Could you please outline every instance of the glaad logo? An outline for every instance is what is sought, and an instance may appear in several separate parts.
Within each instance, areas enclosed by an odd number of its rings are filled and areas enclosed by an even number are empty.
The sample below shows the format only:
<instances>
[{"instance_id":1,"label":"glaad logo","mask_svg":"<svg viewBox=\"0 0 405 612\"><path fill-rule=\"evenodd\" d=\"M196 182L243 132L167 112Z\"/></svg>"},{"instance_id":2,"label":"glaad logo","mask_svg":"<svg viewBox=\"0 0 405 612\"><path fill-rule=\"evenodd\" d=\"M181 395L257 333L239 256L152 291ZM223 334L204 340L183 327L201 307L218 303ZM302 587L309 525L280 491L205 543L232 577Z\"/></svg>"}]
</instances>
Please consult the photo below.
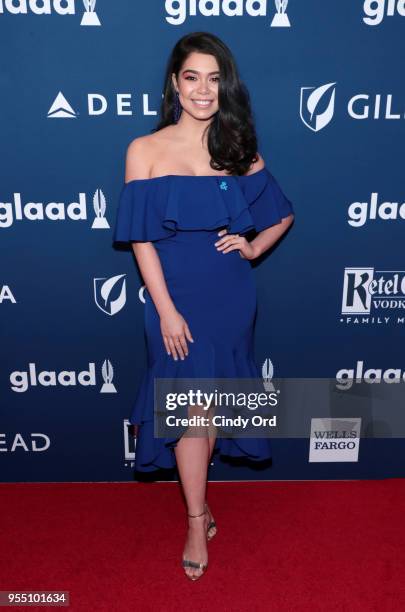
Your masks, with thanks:
<instances>
[{"instance_id":1,"label":"glaad logo","mask_svg":"<svg viewBox=\"0 0 405 612\"><path fill-rule=\"evenodd\" d=\"M8 441L5 433L0 433L0 452L14 452L19 448L26 452L42 452L47 450L50 446L50 439L46 434L40 433L32 433L28 434L31 439L27 442L21 433L16 433L12 440Z\"/></svg>"},{"instance_id":2,"label":"glaad logo","mask_svg":"<svg viewBox=\"0 0 405 612\"><path fill-rule=\"evenodd\" d=\"M355 368L351 369L342 369L337 372L336 377L337 382L336 387L341 390L350 389L354 383L360 384L364 382L371 384L384 382L390 384L395 383L405 382L405 370L403 373L400 368L389 368L385 370L370 368L364 371L364 361L357 361Z\"/></svg>"},{"instance_id":3,"label":"glaad logo","mask_svg":"<svg viewBox=\"0 0 405 612\"><path fill-rule=\"evenodd\" d=\"M309 462L357 462L359 449L361 422L361 418L311 418L311 425Z\"/></svg>"},{"instance_id":4,"label":"glaad logo","mask_svg":"<svg viewBox=\"0 0 405 612\"><path fill-rule=\"evenodd\" d=\"M0 286L0 305L4 302L8 301L14 304L18 303L17 302L11 290L8 285L4 285Z\"/></svg>"},{"instance_id":5,"label":"glaad logo","mask_svg":"<svg viewBox=\"0 0 405 612\"><path fill-rule=\"evenodd\" d=\"M380 316L382 314L389 313L396 310L400 312L405 310L405 271L383 271L372 268L361 268L347 267L344 272L343 294L341 314L347 316L340 318L340 322L348 324L389 324L392 318L394 323L405 324L405 316Z\"/></svg>"},{"instance_id":6,"label":"glaad logo","mask_svg":"<svg viewBox=\"0 0 405 612\"><path fill-rule=\"evenodd\" d=\"M93 279L94 287L94 297L96 305L105 313L112 316L119 312L122 309L126 302L126 286L125 273L108 278L105 277Z\"/></svg>"},{"instance_id":7,"label":"glaad logo","mask_svg":"<svg viewBox=\"0 0 405 612\"><path fill-rule=\"evenodd\" d=\"M19 221L23 220L32 221L43 221L46 219L52 221L64 221L67 219L74 221L80 221L87 220L87 204L86 193L79 191L79 198L77 202L73 201L68 204L61 202L52 202L45 204L41 202L28 202L23 205L20 191L13 194L13 202L0 202L0 228L7 228L13 225L14 221ZM105 217L106 207L106 199L102 190L99 188L94 192L93 199L93 206L95 217L90 229L109 229L110 225Z\"/></svg>"},{"instance_id":8,"label":"glaad logo","mask_svg":"<svg viewBox=\"0 0 405 612\"><path fill-rule=\"evenodd\" d=\"M368 220L373 220L377 219L384 220L395 220L399 218L405 219L405 202L401 204L398 202L387 202L378 203L378 192L372 192L371 195L370 202L354 202L349 205L348 212L348 224L355 228L364 226Z\"/></svg>"},{"instance_id":9,"label":"glaad logo","mask_svg":"<svg viewBox=\"0 0 405 612\"><path fill-rule=\"evenodd\" d=\"M76 118L81 114L75 111L62 92L60 90L52 103L47 113L47 118L67 119ZM108 100L104 95L96 93L87 93L87 111L89 116L99 116L105 114L108 109ZM132 99L132 95L128 93L117 93L115 105L117 116L132 116L133 112L131 107ZM144 93L142 96L142 114L145 116L157 116L157 110L151 110L149 106L149 94Z\"/></svg>"},{"instance_id":10,"label":"glaad logo","mask_svg":"<svg viewBox=\"0 0 405 612\"><path fill-rule=\"evenodd\" d=\"M96 367L94 362L90 362L88 370L84 370L77 373L76 371L62 371L57 373L56 371L43 371L37 372L36 363L29 363L28 371L13 371L10 376L11 389L16 392L26 392L29 388L34 386L55 387L59 385L64 387L73 386L96 386ZM99 393L116 393L116 387L112 384L113 370L109 360L105 360L102 367L102 375L104 382Z\"/></svg>"},{"instance_id":11,"label":"glaad logo","mask_svg":"<svg viewBox=\"0 0 405 612\"><path fill-rule=\"evenodd\" d=\"M266 358L263 363L262 368L263 385L266 391L275 392L275 389L273 384L271 381L274 375L274 367L270 358Z\"/></svg>"},{"instance_id":12,"label":"glaad logo","mask_svg":"<svg viewBox=\"0 0 405 612\"><path fill-rule=\"evenodd\" d=\"M30 12L37 15L49 15L53 12L63 16L76 14L75 0L0 0L0 15L6 11L11 14L26 14ZM101 26L100 21L95 11L96 0L83 0L84 12L80 25L87 26Z\"/></svg>"},{"instance_id":13,"label":"glaad logo","mask_svg":"<svg viewBox=\"0 0 405 612\"><path fill-rule=\"evenodd\" d=\"M401 0L365 0L364 3L363 8L365 16L363 18L364 23L371 26L379 25L382 21L386 14L388 16L394 16L396 10L400 16L405 16L405 3Z\"/></svg>"},{"instance_id":14,"label":"glaad logo","mask_svg":"<svg viewBox=\"0 0 405 612\"><path fill-rule=\"evenodd\" d=\"M244 12L253 17L262 17L267 15L267 0L165 0L166 20L170 25L182 25L186 20L188 16L218 17L222 14L227 17L233 17L244 16ZM269 27L290 27L290 23L286 11L288 0L275 0L275 5L277 12L272 21Z\"/></svg>"},{"instance_id":15,"label":"glaad logo","mask_svg":"<svg viewBox=\"0 0 405 612\"><path fill-rule=\"evenodd\" d=\"M334 114L335 92L335 87L336 83L329 83L317 88L313 87L302 87L300 97L300 115L302 120L307 127L316 132L325 127L331 120Z\"/></svg>"}]
</instances>

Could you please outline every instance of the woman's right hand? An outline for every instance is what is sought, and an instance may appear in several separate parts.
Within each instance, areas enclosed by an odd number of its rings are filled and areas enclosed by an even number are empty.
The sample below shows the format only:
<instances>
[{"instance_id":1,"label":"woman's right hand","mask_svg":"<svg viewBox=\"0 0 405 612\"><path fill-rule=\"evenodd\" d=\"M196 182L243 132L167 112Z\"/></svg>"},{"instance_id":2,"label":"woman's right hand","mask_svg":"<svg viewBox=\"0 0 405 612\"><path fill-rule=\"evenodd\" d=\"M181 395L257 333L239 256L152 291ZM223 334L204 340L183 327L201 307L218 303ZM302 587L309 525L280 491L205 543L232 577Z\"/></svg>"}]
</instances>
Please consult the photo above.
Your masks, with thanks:
<instances>
[{"instance_id":1,"label":"woman's right hand","mask_svg":"<svg viewBox=\"0 0 405 612\"><path fill-rule=\"evenodd\" d=\"M188 348L186 340L187 339L192 342L194 342L187 323L181 314L176 310L171 311L171 312L161 316L160 321L161 332L167 353L172 355L175 360L177 360L179 354L182 361L188 354Z\"/></svg>"}]
</instances>

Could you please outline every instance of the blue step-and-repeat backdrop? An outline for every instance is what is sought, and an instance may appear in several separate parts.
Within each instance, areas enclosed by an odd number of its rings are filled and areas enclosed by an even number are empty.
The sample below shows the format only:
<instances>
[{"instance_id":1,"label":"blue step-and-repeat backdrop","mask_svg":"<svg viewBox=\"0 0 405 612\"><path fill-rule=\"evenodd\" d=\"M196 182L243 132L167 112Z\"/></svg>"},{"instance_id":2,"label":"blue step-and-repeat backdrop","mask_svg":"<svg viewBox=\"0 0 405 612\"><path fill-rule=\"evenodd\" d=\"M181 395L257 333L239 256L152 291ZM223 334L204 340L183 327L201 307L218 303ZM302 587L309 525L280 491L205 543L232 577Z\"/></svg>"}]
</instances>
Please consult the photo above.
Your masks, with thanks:
<instances>
[{"instance_id":1,"label":"blue step-and-repeat backdrop","mask_svg":"<svg viewBox=\"0 0 405 612\"><path fill-rule=\"evenodd\" d=\"M295 209L295 222L287 237L254 266L258 295L255 347L257 364L270 363L276 377L339 377L343 371L384 386L393 370L400 379L404 370L405 274L403 229L405 216L404 147L405 83L403 77L405 10L403 0L329 1L267 0L0 0L0 220L1 260L0 297L2 332L0 455L1 481L132 481L136 446L127 421L146 362L141 279L132 251L111 241L119 194L123 183L126 146L137 136L149 133L157 124L166 61L175 42L185 33L204 30L220 36L234 53L242 79L250 90L261 154ZM404 476L405 448L402 438L359 438L354 453L319 454L310 461L310 421L307 437L273 440L273 464L260 470L215 459L210 470L210 480L367 478ZM177 478L155 472L154 479Z\"/></svg>"}]
</instances>

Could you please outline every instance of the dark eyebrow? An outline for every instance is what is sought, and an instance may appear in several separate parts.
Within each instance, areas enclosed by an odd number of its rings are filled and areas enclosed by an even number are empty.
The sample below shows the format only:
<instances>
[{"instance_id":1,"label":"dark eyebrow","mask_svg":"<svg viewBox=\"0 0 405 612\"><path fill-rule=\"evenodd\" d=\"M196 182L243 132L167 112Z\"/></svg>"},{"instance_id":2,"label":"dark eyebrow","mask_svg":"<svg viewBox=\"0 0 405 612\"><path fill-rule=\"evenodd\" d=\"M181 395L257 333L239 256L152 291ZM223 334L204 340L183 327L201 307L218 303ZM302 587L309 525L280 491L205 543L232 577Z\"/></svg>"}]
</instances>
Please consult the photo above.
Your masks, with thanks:
<instances>
[{"instance_id":1,"label":"dark eyebrow","mask_svg":"<svg viewBox=\"0 0 405 612\"><path fill-rule=\"evenodd\" d=\"M186 72L190 72L194 73L199 74L199 71L192 69L186 69L182 71L182 73ZM209 75L218 74L221 72L218 70L216 71L215 71L208 73Z\"/></svg>"}]
</instances>

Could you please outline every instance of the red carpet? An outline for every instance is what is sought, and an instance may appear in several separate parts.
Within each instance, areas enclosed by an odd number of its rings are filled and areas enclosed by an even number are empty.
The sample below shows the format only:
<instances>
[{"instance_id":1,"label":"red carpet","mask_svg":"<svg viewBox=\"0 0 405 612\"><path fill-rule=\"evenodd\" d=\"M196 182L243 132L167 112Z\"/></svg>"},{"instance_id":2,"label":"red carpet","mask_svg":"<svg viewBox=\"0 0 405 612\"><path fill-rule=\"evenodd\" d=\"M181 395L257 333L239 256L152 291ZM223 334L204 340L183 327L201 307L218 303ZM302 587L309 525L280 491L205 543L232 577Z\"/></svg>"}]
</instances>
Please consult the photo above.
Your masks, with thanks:
<instances>
[{"instance_id":1,"label":"red carpet","mask_svg":"<svg viewBox=\"0 0 405 612\"><path fill-rule=\"evenodd\" d=\"M60 608L81 611L191 610L260 611L386 611L395 612L405 610L405 479L389 479L380 481L235 483L210 483L208 500L218 525L218 534L209 545L209 566L205 575L194 584L184 576L180 563L186 523L179 489L176 483L153 483L1 484L1 535L0 590L70 590L71 608ZM42 606L16 609L46 610Z\"/></svg>"}]
</instances>

